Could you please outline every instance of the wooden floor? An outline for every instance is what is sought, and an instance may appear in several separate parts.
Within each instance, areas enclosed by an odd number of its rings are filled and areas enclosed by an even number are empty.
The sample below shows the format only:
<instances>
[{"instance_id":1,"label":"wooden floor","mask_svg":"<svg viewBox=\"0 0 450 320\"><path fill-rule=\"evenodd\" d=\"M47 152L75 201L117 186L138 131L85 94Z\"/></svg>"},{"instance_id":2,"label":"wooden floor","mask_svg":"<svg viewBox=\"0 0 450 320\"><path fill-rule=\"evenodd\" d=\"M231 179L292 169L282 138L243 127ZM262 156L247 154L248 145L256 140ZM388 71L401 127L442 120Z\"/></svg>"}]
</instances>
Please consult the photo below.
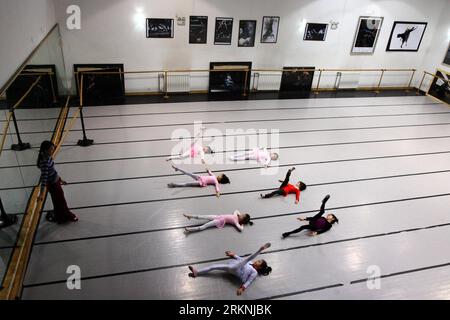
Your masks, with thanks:
<instances>
[{"instance_id":1,"label":"wooden floor","mask_svg":"<svg viewBox=\"0 0 450 320\"><path fill-rule=\"evenodd\" d=\"M95 145L84 149L75 145L81 137L81 124L77 124L66 140L56 162L60 175L71 183L64 188L69 205L80 218L79 223L60 226L41 221L28 267L23 294L26 299L450 299L450 108L426 97L399 97L211 102L112 106L85 108L88 137L95 140ZM20 153L5 151L0 162L0 192L9 213L20 213L31 188L40 178L35 164L39 143L51 135L58 114L54 109L38 115L28 110L18 115L24 141L31 142L34 148ZM233 183L221 187L222 196L216 199L212 188L168 189L166 183L190 180L173 171L165 159L178 143L170 138L182 128L193 134L195 121L202 121L216 153L206 159L213 172L225 172ZM232 250L241 255L250 254L267 241L273 246L261 256L274 270L268 277L259 277L241 298L236 296L237 280L219 273L194 279L187 277L188 265L200 266L225 261L224 251ZM238 233L234 228L212 229L186 236L182 229L197 222L185 220L182 214L230 214L236 209L252 214L255 224ZM341 220L330 232L314 237L304 233L282 240L281 233L298 227L300 223L296 218L315 214L325 194L331 194L327 209ZM266 145L279 151L280 158L275 168L265 170L251 162L235 164L225 160L232 154L237 137L247 137L243 149ZM291 181L303 180L309 188L301 193L300 205L295 205L293 197L259 200L260 193L276 188L288 169L296 166ZM67 290L67 268L72 264L81 268L81 290ZM250 130L279 130L279 135L271 134L265 145ZM368 289L373 282L371 268L378 270L381 276L379 289ZM2 258L11 248L11 243L1 230ZM188 171L201 172L204 168L199 164L179 164ZM46 210L51 209L51 201L47 200Z\"/></svg>"}]
</instances>

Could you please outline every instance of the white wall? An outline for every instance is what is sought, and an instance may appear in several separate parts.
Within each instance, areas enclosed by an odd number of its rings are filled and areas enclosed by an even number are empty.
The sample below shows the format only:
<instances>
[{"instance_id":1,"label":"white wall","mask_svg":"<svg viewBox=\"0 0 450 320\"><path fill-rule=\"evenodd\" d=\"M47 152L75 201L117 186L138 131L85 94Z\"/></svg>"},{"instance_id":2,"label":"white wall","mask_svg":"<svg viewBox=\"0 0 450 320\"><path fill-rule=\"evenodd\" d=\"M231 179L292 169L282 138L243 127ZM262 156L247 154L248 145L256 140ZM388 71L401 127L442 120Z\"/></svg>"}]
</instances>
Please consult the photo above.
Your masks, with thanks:
<instances>
[{"instance_id":1,"label":"white wall","mask_svg":"<svg viewBox=\"0 0 450 320\"><path fill-rule=\"evenodd\" d=\"M286 0L279 1L265 0L141 0L55 0L57 18L61 26L66 64L71 71L74 63L124 63L126 70L190 68L209 68L209 61L253 61L253 67L260 68L290 66L315 66L319 68L414 68L421 69L426 53L436 49L431 44L434 35L438 29L439 19L448 0L392 0L388 1L374 0ZM393 23L395 21L426 21L428 25L419 52L386 52L386 47ZM374 55L350 55L359 15L383 16L384 20ZM175 26L175 39L145 39L145 17L175 18L176 14L187 18L186 26ZM208 44L188 44L188 15L205 15L209 16L208 35ZM329 30L325 42L303 41L304 26L303 22L320 22L327 23L331 20L339 22L338 30ZM213 45L215 17L234 17L232 45L228 46ZM261 21L264 15L281 16L278 44L260 44ZM257 37L253 48L237 47L238 24L240 19L257 19ZM81 30L67 30L65 23L67 5L76 4L81 7L82 19Z\"/></svg>"},{"instance_id":2,"label":"white wall","mask_svg":"<svg viewBox=\"0 0 450 320\"><path fill-rule=\"evenodd\" d=\"M5 84L27 57L56 23L55 10L53 0L0 0L0 88Z\"/></svg>"}]
</instances>

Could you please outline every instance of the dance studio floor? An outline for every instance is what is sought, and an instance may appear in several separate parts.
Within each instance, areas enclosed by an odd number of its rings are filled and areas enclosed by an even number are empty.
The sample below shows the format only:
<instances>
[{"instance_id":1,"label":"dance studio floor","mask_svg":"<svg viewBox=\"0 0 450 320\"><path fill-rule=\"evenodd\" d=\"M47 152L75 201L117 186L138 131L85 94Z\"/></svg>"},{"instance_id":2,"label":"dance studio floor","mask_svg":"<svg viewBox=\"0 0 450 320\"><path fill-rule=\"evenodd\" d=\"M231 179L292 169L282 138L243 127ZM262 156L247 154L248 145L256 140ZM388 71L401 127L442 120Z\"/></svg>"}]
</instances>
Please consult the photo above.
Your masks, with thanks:
<instances>
[{"instance_id":1,"label":"dance studio floor","mask_svg":"<svg viewBox=\"0 0 450 320\"><path fill-rule=\"evenodd\" d=\"M23 299L379 299L450 299L450 108L424 96L397 97L209 102L89 107L84 110L89 138L95 139L95 145L84 149L75 145L81 134L79 121L66 140L56 162L60 175L71 184L64 188L69 205L79 217L80 222L61 226L51 224L42 219L35 240L24 284ZM170 140L173 134L184 128L193 134L195 121L202 121L207 130L205 136L214 135L215 155L205 157L212 171L227 174L231 180L231 185L221 185L221 198L215 197L213 188L167 189L167 183L189 181L189 177L175 173L165 159L179 142ZM273 246L261 255L274 270L268 277L259 277L241 297L235 295L240 282L230 276L219 273L193 279L188 277L188 265L200 266L226 262L225 251L230 249L240 255L250 254L267 241ZM279 168L265 170L254 163L224 163L224 158L233 154L232 141L252 129L279 130L278 142L274 132L264 146L253 134L246 147L267 146L280 150ZM182 214L231 214L235 209L250 213L255 222L240 234L232 226L185 235L183 228L200 222L186 220ZM329 232L313 237L306 232L281 240L281 233L297 228L301 223L295 218L312 215L319 209L322 197L331 194L326 208L341 219ZM297 206L293 194L285 198L260 199L259 194L276 188L288 169L296 166L290 182L301 180L308 185ZM36 148L18 154L26 187L37 183L38 172L34 164L38 152ZM55 119L18 122L29 132L41 132L54 127ZM81 268L81 290L68 290L66 283L70 264ZM24 134L34 147L51 133ZM27 188L2 191L2 199L13 212L14 206L5 195L14 191L27 192ZM203 171L202 164L179 164L182 168L195 172ZM14 155L6 151L0 165L5 168ZM56 116L57 112L48 110L48 118ZM368 277L381 275L379 283ZM49 197L45 209L52 208Z\"/></svg>"}]
</instances>

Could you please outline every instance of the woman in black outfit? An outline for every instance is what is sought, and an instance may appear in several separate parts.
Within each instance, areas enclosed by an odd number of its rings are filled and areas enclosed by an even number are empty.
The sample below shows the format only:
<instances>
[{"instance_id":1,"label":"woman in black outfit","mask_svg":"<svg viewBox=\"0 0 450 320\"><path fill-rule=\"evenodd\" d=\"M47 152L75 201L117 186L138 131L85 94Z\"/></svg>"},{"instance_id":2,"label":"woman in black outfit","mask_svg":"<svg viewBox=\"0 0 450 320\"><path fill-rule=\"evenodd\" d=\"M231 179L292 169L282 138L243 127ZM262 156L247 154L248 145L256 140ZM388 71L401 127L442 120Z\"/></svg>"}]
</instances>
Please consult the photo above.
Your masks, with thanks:
<instances>
[{"instance_id":1,"label":"woman in black outfit","mask_svg":"<svg viewBox=\"0 0 450 320\"><path fill-rule=\"evenodd\" d=\"M315 216L306 218L298 218L298 220L303 221L309 221L309 225L304 225L299 228L289 232L283 233L281 237L285 238L292 234L300 232L307 229L312 231L311 235L315 235L323 233L331 229L332 225L339 222L338 218L333 214L329 214L325 217L322 217L325 211L325 205L331 195L327 195L322 201L322 204L319 212Z\"/></svg>"}]
</instances>

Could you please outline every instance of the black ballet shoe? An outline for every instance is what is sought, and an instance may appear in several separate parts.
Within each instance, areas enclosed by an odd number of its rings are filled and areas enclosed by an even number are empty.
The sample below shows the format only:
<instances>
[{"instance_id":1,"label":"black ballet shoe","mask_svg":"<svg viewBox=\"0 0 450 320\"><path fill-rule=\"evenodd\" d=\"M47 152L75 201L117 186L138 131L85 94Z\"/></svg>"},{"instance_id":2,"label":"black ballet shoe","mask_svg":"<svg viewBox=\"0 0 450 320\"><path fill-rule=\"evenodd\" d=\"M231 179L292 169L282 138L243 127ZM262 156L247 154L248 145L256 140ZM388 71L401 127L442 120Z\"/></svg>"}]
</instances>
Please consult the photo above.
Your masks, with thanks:
<instances>
[{"instance_id":1,"label":"black ballet shoe","mask_svg":"<svg viewBox=\"0 0 450 320\"><path fill-rule=\"evenodd\" d=\"M174 188L176 186L172 183L170 183L166 185L170 188Z\"/></svg>"},{"instance_id":2,"label":"black ballet shoe","mask_svg":"<svg viewBox=\"0 0 450 320\"><path fill-rule=\"evenodd\" d=\"M54 212L55 211L50 211L45 215L45 219L50 222L56 222L56 218Z\"/></svg>"},{"instance_id":3,"label":"black ballet shoe","mask_svg":"<svg viewBox=\"0 0 450 320\"><path fill-rule=\"evenodd\" d=\"M194 278L198 275L195 273L197 273L195 269L191 266L188 266L188 267L191 272L191 273L188 274L189 276Z\"/></svg>"},{"instance_id":4,"label":"black ballet shoe","mask_svg":"<svg viewBox=\"0 0 450 320\"><path fill-rule=\"evenodd\" d=\"M259 197L264 198L264 195L262 194L259 195L261 196Z\"/></svg>"},{"instance_id":5,"label":"black ballet shoe","mask_svg":"<svg viewBox=\"0 0 450 320\"><path fill-rule=\"evenodd\" d=\"M322 201L324 203L328 201L330 197L329 193Z\"/></svg>"},{"instance_id":6,"label":"black ballet shoe","mask_svg":"<svg viewBox=\"0 0 450 320\"><path fill-rule=\"evenodd\" d=\"M79 220L77 216L75 214L71 213L69 213L69 215L68 220L72 222L77 222Z\"/></svg>"},{"instance_id":7,"label":"black ballet shoe","mask_svg":"<svg viewBox=\"0 0 450 320\"><path fill-rule=\"evenodd\" d=\"M283 239L289 236L291 234L287 233L283 233L282 235Z\"/></svg>"}]
</instances>

